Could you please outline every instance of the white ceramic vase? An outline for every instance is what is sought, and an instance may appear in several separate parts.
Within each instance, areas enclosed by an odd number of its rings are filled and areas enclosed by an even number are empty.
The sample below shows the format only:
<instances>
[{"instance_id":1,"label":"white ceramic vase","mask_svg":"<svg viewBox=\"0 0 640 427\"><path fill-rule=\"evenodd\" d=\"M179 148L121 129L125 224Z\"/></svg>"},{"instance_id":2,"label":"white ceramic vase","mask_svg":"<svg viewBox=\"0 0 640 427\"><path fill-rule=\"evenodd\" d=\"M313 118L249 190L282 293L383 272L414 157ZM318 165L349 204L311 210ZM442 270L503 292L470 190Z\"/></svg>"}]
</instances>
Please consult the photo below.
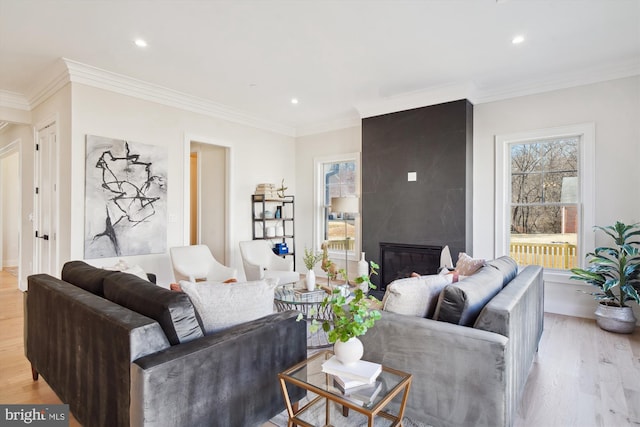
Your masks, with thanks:
<instances>
[{"instance_id":1,"label":"white ceramic vase","mask_svg":"<svg viewBox=\"0 0 640 427\"><path fill-rule=\"evenodd\" d=\"M334 353L336 357L339 361L345 365L350 365L355 363L361 359L363 355L363 344L357 337L353 337L346 342L339 341L339 340L334 343Z\"/></svg>"},{"instance_id":2,"label":"white ceramic vase","mask_svg":"<svg viewBox=\"0 0 640 427\"><path fill-rule=\"evenodd\" d=\"M358 263L358 270L357 268L358 273L358 277L360 277L368 275L369 266L367 261L365 259L365 252L361 252L361 258Z\"/></svg>"},{"instance_id":3,"label":"white ceramic vase","mask_svg":"<svg viewBox=\"0 0 640 427\"><path fill-rule=\"evenodd\" d=\"M312 269L307 272L306 278L306 282L307 290L312 292L315 288L316 284L316 278L315 273Z\"/></svg>"}]
</instances>

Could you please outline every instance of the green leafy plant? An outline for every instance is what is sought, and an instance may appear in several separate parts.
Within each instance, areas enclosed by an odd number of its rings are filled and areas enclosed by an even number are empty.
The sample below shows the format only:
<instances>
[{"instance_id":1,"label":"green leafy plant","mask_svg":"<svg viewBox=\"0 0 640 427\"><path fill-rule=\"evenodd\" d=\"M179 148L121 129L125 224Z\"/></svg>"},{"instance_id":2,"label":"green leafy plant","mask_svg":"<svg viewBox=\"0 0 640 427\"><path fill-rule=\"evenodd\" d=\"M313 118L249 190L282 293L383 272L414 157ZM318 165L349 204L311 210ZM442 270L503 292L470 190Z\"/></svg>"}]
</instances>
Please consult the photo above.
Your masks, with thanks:
<instances>
[{"instance_id":1,"label":"green leafy plant","mask_svg":"<svg viewBox=\"0 0 640 427\"><path fill-rule=\"evenodd\" d=\"M305 265L308 270L312 270L317 263L323 258L323 254L321 253L317 253L313 251L309 250L305 247L303 259L303 261Z\"/></svg>"},{"instance_id":2,"label":"green leafy plant","mask_svg":"<svg viewBox=\"0 0 640 427\"><path fill-rule=\"evenodd\" d=\"M612 238L615 243L615 247L599 247L586 255L590 266L586 269L576 268L570 269L573 274L571 279L584 281L599 288L599 291L589 293L597 300L620 307L626 307L626 302L633 301L640 304L640 281L638 277L640 273L640 256L638 248L639 242L633 239L640 234L640 228L639 223L628 225L618 221L612 226L595 226L594 230L602 231Z\"/></svg>"},{"instance_id":3,"label":"green leafy plant","mask_svg":"<svg viewBox=\"0 0 640 427\"><path fill-rule=\"evenodd\" d=\"M333 323L327 320L322 323L322 328L328 335L328 341L332 343L338 341L347 342L350 338L363 335L373 326L376 320L380 319L381 315L379 311L371 308L371 304L378 302L376 297L365 295L360 285L355 290L353 297L349 298L343 295L341 288L334 289L331 295L327 296L322 303L323 308L330 306L333 312ZM370 261L370 273L359 277L355 280L358 285L365 283L370 290L376 288L370 280L372 275L377 275L379 267L375 262ZM311 326L319 327L318 322L314 320Z\"/></svg>"}]
</instances>

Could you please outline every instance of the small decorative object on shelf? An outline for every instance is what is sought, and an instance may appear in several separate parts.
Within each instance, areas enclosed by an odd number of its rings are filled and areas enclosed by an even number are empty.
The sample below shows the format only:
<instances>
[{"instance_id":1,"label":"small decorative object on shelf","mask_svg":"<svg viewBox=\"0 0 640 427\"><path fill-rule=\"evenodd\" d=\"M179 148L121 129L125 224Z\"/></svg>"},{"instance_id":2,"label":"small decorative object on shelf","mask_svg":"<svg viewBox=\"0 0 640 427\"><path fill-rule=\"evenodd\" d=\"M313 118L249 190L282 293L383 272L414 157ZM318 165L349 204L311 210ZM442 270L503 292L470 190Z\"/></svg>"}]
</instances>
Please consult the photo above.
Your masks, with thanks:
<instances>
[{"instance_id":1,"label":"small decorative object on shelf","mask_svg":"<svg viewBox=\"0 0 640 427\"><path fill-rule=\"evenodd\" d=\"M277 193L278 197L283 198L285 198L285 193L288 188L289 187L285 187L284 183L284 179L282 179L281 186L281 187L277 189Z\"/></svg>"}]
</instances>

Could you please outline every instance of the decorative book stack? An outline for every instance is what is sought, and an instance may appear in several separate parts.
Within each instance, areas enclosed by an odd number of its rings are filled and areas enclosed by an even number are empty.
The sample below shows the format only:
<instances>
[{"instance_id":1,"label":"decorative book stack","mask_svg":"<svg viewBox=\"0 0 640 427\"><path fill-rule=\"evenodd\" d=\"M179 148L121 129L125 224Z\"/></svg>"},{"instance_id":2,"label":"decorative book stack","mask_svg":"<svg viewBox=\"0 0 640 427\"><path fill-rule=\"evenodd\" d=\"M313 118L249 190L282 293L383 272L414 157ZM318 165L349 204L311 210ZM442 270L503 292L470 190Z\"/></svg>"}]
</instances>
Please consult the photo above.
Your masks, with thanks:
<instances>
[{"instance_id":1,"label":"decorative book stack","mask_svg":"<svg viewBox=\"0 0 640 427\"><path fill-rule=\"evenodd\" d=\"M322 371L328 374L332 375L335 388L339 390L345 397L357 404L366 406L371 404L382 389L382 381L376 381L382 370L382 365L375 363L361 360L352 365L344 365L334 356L323 363L322 367Z\"/></svg>"},{"instance_id":2,"label":"decorative book stack","mask_svg":"<svg viewBox=\"0 0 640 427\"><path fill-rule=\"evenodd\" d=\"M265 197L266 198L278 198L277 190L275 184L267 183L261 183L256 186L255 195L261 195Z\"/></svg>"}]
</instances>

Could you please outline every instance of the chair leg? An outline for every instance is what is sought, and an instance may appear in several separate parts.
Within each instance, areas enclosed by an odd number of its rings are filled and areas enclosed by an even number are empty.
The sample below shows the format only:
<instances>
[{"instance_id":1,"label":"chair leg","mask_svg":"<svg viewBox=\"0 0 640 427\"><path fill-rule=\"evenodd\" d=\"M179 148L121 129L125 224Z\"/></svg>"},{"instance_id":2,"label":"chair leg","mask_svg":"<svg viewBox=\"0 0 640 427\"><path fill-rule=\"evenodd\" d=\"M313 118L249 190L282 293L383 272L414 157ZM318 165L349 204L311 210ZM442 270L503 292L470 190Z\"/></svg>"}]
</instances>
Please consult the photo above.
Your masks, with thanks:
<instances>
[{"instance_id":1,"label":"chair leg","mask_svg":"<svg viewBox=\"0 0 640 427\"><path fill-rule=\"evenodd\" d=\"M39 377L39 373L38 372L32 364L31 367L33 381L37 381Z\"/></svg>"}]
</instances>

